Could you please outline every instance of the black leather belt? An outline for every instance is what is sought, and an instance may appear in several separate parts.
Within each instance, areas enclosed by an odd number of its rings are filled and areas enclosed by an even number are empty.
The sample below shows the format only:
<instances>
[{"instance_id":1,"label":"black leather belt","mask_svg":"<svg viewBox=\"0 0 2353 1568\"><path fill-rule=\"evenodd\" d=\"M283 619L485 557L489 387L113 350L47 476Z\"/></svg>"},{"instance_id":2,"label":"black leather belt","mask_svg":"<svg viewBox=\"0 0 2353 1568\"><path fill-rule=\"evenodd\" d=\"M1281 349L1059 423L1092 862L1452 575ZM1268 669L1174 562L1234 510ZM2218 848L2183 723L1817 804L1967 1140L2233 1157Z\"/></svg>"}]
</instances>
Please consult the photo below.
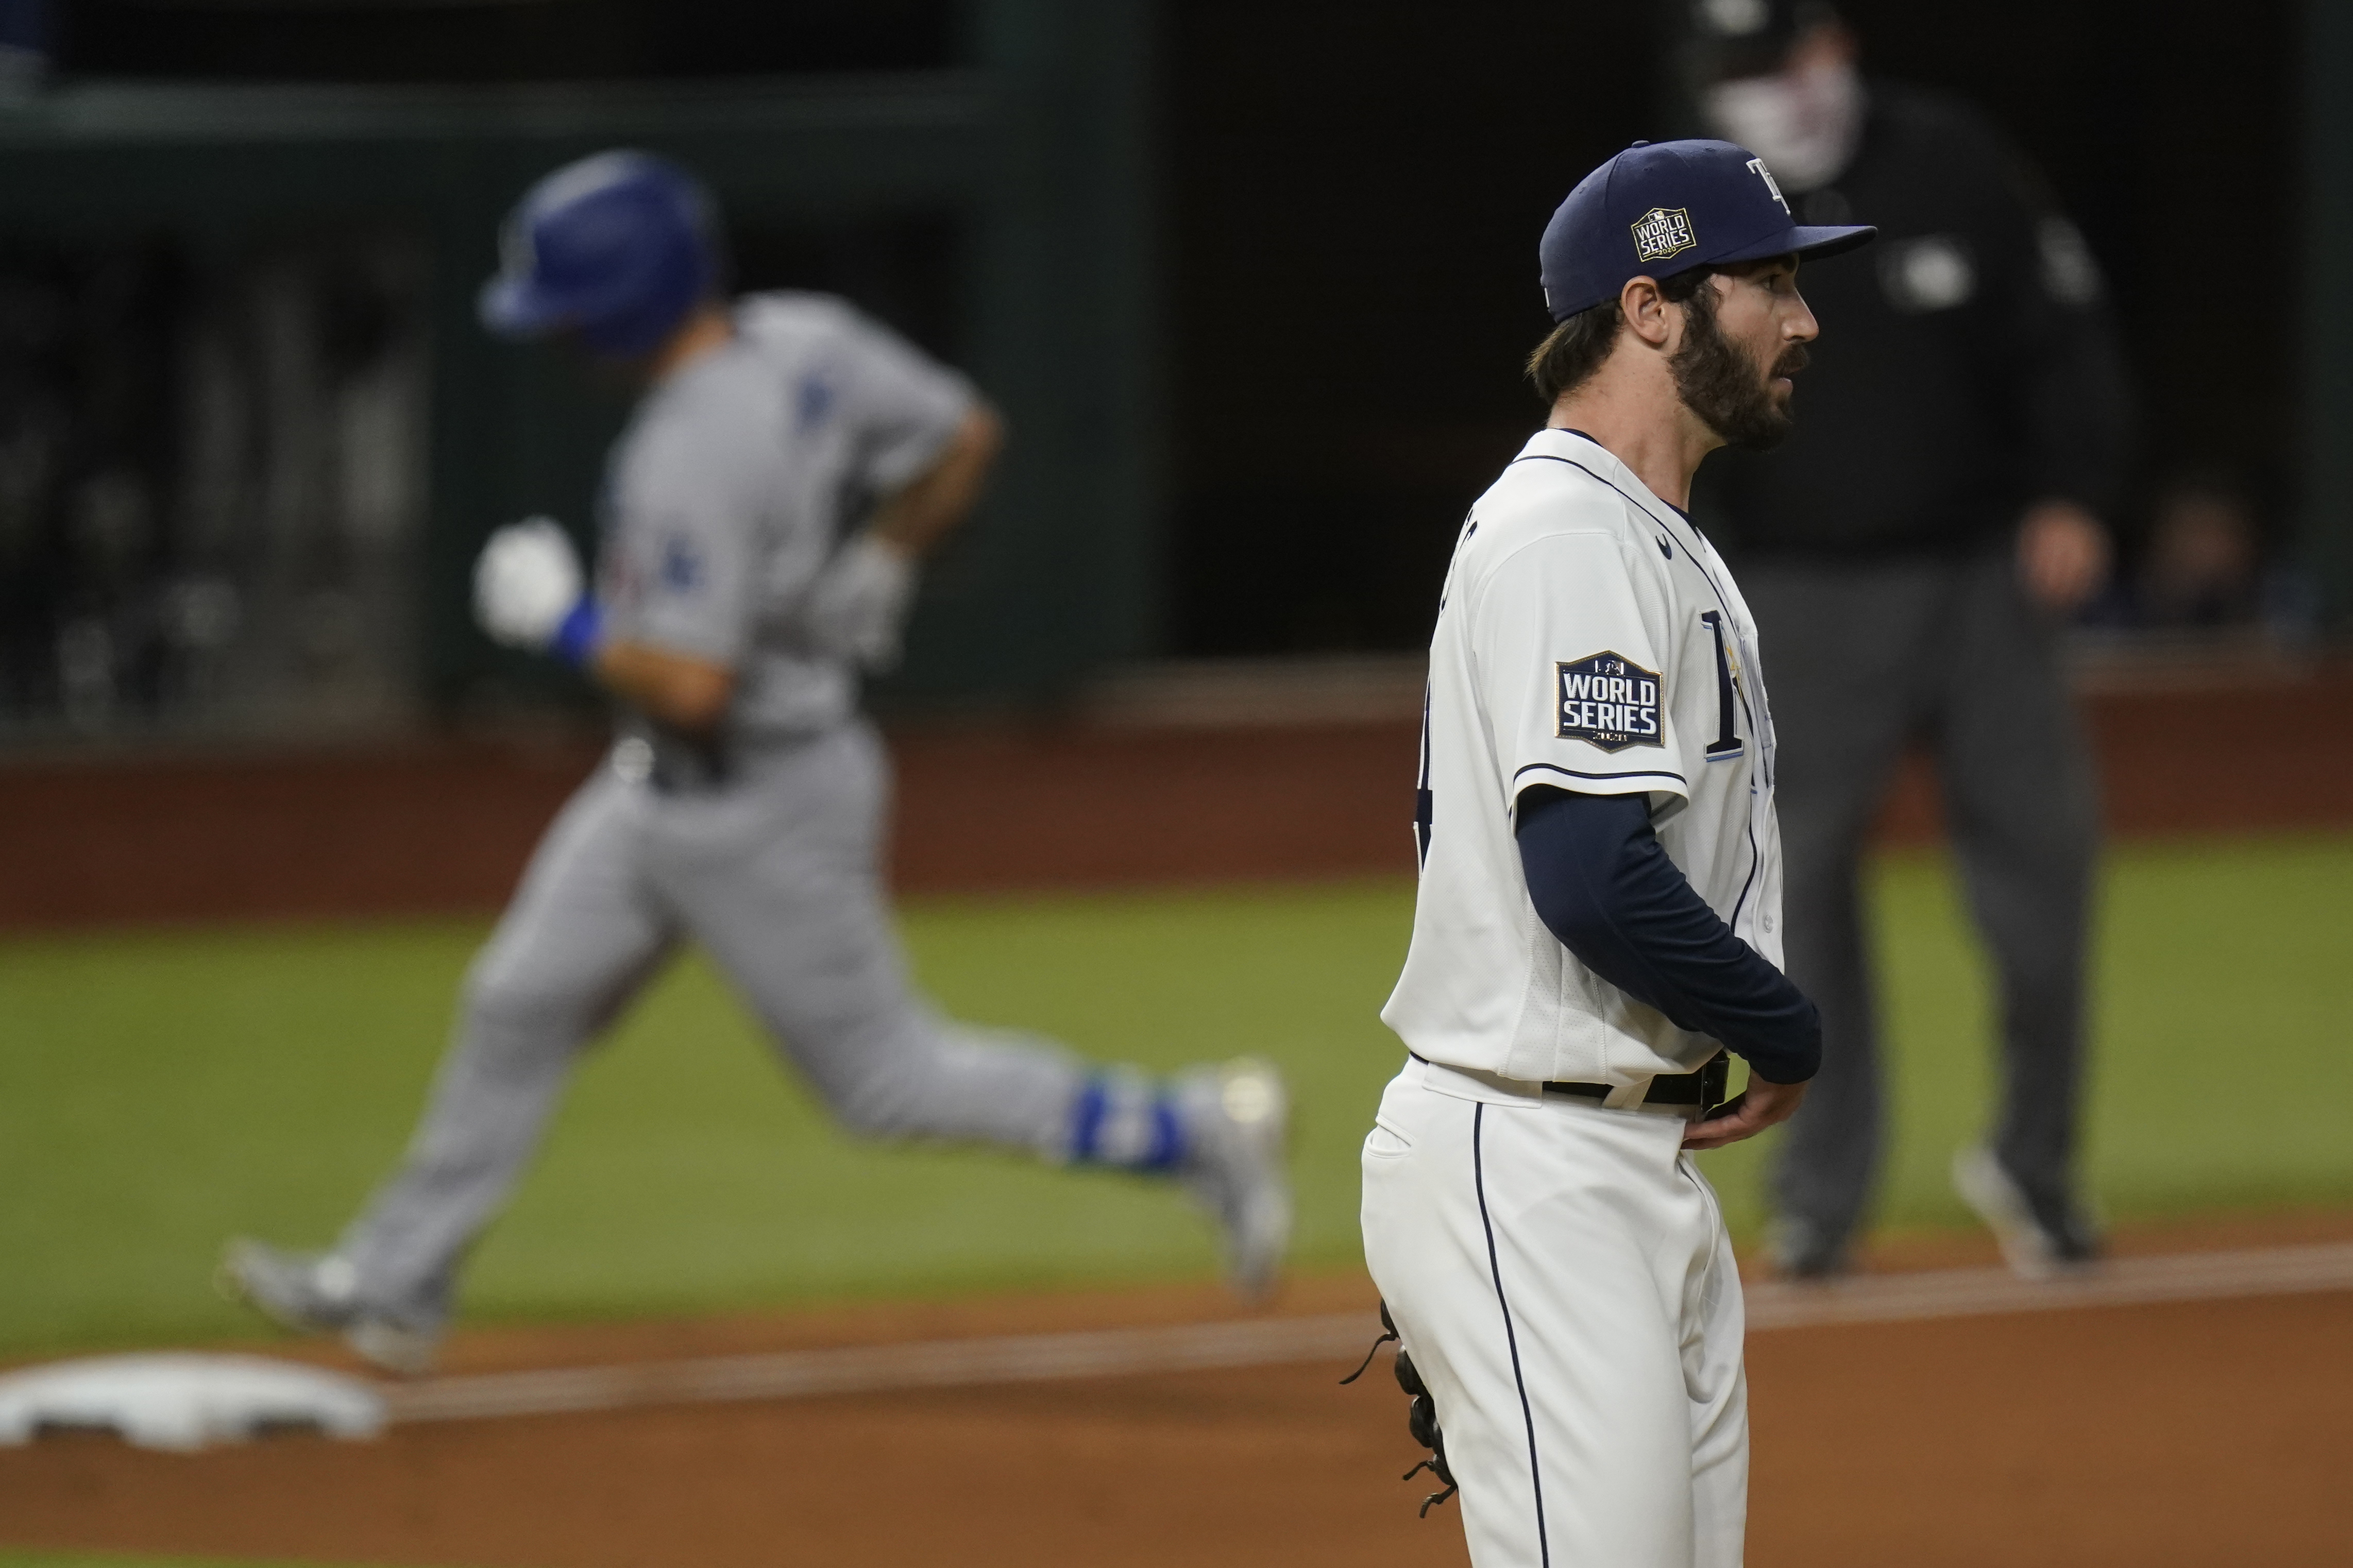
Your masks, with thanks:
<instances>
[{"instance_id":1,"label":"black leather belt","mask_svg":"<svg viewBox=\"0 0 2353 1568\"><path fill-rule=\"evenodd\" d=\"M642 779L656 792L667 795L705 795L733 788L765 761L798 747L812 745L839 731L832 730L817 730L726 741L719 740L697 743L671 734L658 743L643 736L626 737L615 750L615 766L633 781ZM624 763L622 750L628 747L634 754Z\"/></svg>"},{"instance_id":2,"label":"black leather belt","mask_svg":"<svg viewBox=\"0 0 2353 1568\"><path fill-rule=\"evenodd\" d=\"M1727 1100L1729 1054L1720 1051L1700 1068L1689 1073L1652 1077L1640 1104L1696 1107L1703 1115ZM1545 1092L1602 1100L1615 1091L1615 1086L1597 1082L1546 1081L1542 1087Z\"/></svg>"},{"instance_id":3,"label":"black leather belt","mask_svg":"<svg viewBox=\"0 0 2353 1568\"><path fill-rule=\"evenodd\" d=\"M697 752L683 754L666 749L657 751L648 778L654 791L668 795L708 793L723 787L733 780L729 759L722 753Z\"/></svg>"},{"instance_id":4,"label":"black leather belt","mask_svg":"<svg viewBox=\"0 0 2353 1568\"><path fill-rule=\"evenodd\" d=\"M1702 1117L1727 1101L1729 1054L1721 1050L1700 1068L1688 1073L1652 1077L1640 1104L1697 1107ZM1595 1082L1567 1081L1545 1081L1541 1086L1544 1092L1603 1100L1615 1091L1617 1086ZM1430 1060L1409 1049L1409 1057L1428 1066Z\"/></svg>"}]
</instances>

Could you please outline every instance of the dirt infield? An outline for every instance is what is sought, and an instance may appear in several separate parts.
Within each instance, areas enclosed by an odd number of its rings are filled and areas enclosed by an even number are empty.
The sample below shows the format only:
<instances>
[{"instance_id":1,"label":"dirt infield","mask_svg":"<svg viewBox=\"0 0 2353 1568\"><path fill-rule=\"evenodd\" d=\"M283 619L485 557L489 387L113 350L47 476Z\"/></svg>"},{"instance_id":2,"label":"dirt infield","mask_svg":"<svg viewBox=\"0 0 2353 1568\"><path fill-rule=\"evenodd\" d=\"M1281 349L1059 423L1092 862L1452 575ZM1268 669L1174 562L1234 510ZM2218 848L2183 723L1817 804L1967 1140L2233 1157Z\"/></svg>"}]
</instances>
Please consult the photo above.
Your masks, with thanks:
<instances>
[{"instance_id":1,"label":"dirt infield","mask_svg":"<svg viewBox=\"0 0 2353 1568\"><path fill-rule=\"evenodd\" d=\"M0 931L115 922L490 911L502 902L540 830L598 755L593 739L541 736L500 742L452 740L340 752L59 759L0 765ZM904 891L1083 887L1410 873L1410 787L1419 731L1410 718L1217 727L1040 721L944 727L903 722L891 732L900 779L893 876ZM2094 693L2086 706L2101 758L2110 829L2120 836L2340 826L2353 820L2353 668L2216 679L2189 676ZM1916 764L1901 775L1883 820L1883 837L1918 843L1937 833L1935 793Z\"/></svg>"},{"instance_id":2,"label":"dirt infield","mask_svg":"<svg viewBox=\"0 0 2353 1568\"><path fill-rule=\"evenodd\" d=\"M1360 1568L1461 1562L1460 1527L1451 1507L1418 1523L1399 1398L1386 1382L1336 1388L1337 1366L1313 1364L397 1427L370 1445L298 1436L186 1458L138 1452L98 1437L58 1438L0 1458L0 1540L9 1543L521 1568L839 1563L1340 1565ZM2353 1443L2353 1297L2343 1292L1776 1331L1751 1339L1757 1456L1750 1561L1760 1568L2100 1564L2151 1568L2232 1562L2335 1560L2345 1542L2337 1470ZM1195 1320L1223 1310L1208 1291L1175 1289L673 1324L476 1332L456 1347L463 1369ZM2353 1237L2353 1215L2190 1227L2127 1238L2128 1249ZM1285 1314L1370 1309L1363 1281L1330 1279L1292 1291ZM1985 1248L1966 1239L1913 1247L1904 1264L1984 1261Z\"/></svg>"}]
</instances>

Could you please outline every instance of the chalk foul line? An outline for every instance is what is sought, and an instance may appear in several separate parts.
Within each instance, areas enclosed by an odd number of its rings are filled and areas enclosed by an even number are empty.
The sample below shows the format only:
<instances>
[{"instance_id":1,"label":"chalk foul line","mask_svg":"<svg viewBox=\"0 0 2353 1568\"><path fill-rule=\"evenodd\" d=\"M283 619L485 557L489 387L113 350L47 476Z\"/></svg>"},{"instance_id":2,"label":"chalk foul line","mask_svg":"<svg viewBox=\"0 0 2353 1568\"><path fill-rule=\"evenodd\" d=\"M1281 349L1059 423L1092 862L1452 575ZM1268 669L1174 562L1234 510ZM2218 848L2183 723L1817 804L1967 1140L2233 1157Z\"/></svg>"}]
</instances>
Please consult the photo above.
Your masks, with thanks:
<instances>
[{"instance_id":1,"label":"chalk foul line","mask_svg":"<svg viewBox=\"0 0 2353 1568\"><path fill-rule=\"evenodd\" d=\"M1865 1276L1811 1285L1773 1281L1752 1285L1746 1290L1748 1326L1752 1331L1860 1322L1893 1322L2056 1310L2255 1297L2353 1289L2353 1243L2179 1254L2115 1259L2080 1274L2045 1281L2024 1280L2000 1268Z\"/></svg>"},{"instance_id":2,"label":"chalk foul line","mask_svg":"<svg viewBox=\"0 0 2353 1568\"><path fill-rule=\"evenodd\" d=\"M1362 1313L1147 1328L967 1339L731 1356L601 1367L441 1377L385 1389L390 1419L405 1422L605 1410L638 1405L772 1400L826 1394L980 1385L1301 1363L1360 1352L1379 1331L1372 1313Z\"/></svg>"},{"instance_id":3,"label":"chalk foul line","mask_svg":"<svg viewBox=\"0 0 2353 1568\"><path fill-rule=\"evenodd\" d=\"M977 1338L717 1357L586 1368L445 1376L385 1389L387 1415L396 1423L446 1421L1050 1381L1333 1361L1354 1362L1378 1331L1371 1311L1145 1328ZM2026 1282L1998 1268L1855 1277L1822 1285L1759 1282L1746 1290L1750 1331L2353 1289L2353 1243L2115 1259L2083 1276Z\"/></svg>"}]
</instances>

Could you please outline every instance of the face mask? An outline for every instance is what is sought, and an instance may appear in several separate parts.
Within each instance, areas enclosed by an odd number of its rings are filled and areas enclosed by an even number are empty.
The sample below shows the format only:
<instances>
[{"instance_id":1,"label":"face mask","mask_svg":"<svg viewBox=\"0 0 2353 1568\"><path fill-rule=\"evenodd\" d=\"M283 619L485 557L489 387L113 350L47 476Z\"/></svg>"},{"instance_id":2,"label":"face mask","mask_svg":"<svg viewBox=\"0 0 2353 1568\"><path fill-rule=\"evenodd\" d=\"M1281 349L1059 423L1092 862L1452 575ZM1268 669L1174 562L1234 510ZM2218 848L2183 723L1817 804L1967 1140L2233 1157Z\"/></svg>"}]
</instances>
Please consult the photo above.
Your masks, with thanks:
<instances>
[{"instance_id":1,"label":"face mask","mask_svg":"<svg viewBox=\"0 0 2353 1568\"><path fill-rule=\"evenodd\" d=\"M1826 184L1841 173L1854 153L1862 121L1862 93L1859 77L1849 64L1822 64L1790 72L1730 80L1704 90L1701 107L1718 135L1757 153L1786 191L1807 191Z\"/></svg>"}]
</instances>

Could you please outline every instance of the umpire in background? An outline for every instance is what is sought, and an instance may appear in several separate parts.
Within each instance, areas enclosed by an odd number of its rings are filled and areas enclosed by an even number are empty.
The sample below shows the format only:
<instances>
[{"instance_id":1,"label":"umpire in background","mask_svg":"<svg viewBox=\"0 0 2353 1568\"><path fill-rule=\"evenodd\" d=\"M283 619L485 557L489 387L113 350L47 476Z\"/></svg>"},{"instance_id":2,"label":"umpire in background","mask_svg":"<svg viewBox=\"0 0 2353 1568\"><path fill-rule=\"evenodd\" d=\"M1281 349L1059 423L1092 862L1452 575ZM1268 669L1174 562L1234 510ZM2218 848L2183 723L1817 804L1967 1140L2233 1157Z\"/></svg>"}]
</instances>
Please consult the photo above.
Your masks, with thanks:
<instances>
[{"instance_id":1,"label":"umpire in background","mask_svg":"<svg viewBox=\"0 0 2353 1568\"><path fill-rule=\"evenodd\" d=\"M1782 759L1777 795L1785 844L1788 973L1822 1011L1824 1065L1774 1170L1774 1258L1788 1275L1820 1278L1842 1271L1883 1156L1883 1089L1858 889L1859 855L1905 745L1923 742L1932 754L1971 906L2000 973L2003 1099L1990 1143L1957 1155L1953 1181L2021 1274L2040 1275L2093 1259L2100 1245L2073 1173L2084 1058L2084 969L2097 833L2094 770L2061 670L2059 634L2066 616L2103 584L2112 553L2101 514L2116 501L2130 423L2125 376L2089 251L2015 151L1976 110L1942 96L1859 76L1855 39L1828 5L1798 0L1696 0L1690 62L1710 132L1758 152L1805 224L1869 221L1882 232L1873 265L1805 274L1807 297L1834 331L1814 359L1799 430L1778 452L1725 461L1703 503L1736 553L1769 667Z\"/></svg>"}]
</instances>

